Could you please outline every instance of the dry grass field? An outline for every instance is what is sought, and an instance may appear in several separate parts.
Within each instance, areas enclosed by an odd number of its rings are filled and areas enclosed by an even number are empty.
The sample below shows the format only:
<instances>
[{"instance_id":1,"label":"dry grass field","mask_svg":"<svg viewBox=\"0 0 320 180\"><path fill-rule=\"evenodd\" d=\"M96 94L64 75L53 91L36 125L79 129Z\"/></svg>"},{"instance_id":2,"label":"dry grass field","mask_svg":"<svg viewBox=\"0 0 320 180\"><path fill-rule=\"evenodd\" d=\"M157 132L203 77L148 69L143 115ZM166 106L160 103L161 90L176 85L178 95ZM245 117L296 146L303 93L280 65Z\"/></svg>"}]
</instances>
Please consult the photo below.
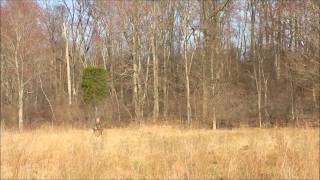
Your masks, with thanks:
<instances>
[{"instance_id":1,"label":"dry grass field","mask_svg":"<svg viewBox=\"0 0 320 180\"><path fill-rule=\"evenodd\" d=\"M1 133L1 179L33 178L50 179L54 178L65 179L143 179L207 179L214 178L233 179L237 178L248 179L319 179L319 129L296 129L292 128L278 129L243 129L210 131L212 130L186 130L165 126L147 126L149 127L114 129L107 129L103 135L103 147L99 150L95 145L96 139L92 136L92 132L88 130L64 129L42 129L23 132L6 131Z\"/></svg>"}]
</instances>

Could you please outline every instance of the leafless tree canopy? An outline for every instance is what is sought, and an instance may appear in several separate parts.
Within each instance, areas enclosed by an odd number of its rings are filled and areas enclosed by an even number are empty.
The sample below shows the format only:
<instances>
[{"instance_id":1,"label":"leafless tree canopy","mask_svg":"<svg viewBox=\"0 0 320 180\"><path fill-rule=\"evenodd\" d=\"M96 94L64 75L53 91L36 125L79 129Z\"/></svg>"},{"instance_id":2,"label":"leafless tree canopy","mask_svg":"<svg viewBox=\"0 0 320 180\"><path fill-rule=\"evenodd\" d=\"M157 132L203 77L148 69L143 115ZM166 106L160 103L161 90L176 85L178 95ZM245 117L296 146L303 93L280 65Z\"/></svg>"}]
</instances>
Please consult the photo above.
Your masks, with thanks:
<instances>
[{"instance_id":1,"label":"leafless tree canopy","mask_svg":"<svg viewBox=\"0 0 320 180\"><path fill-rule=\"evenodd\" d=\"M108 125L117 124L156 122L177 123L213 128L246 125L262 127L297 125L319 121L320 83L320 4L315 0L296 1L222 0L197 0L121 1L101 0L21 1L1 0L1 124L8 126L31 127L38 124L49 123L53 125L68 124L86 125L92 121L92 112L85 107L80 94L80 81L83 68L89 65L103 66L107 71L109 97L101 104L98 113L102 121Z\"/></svg>"}]
</instances>

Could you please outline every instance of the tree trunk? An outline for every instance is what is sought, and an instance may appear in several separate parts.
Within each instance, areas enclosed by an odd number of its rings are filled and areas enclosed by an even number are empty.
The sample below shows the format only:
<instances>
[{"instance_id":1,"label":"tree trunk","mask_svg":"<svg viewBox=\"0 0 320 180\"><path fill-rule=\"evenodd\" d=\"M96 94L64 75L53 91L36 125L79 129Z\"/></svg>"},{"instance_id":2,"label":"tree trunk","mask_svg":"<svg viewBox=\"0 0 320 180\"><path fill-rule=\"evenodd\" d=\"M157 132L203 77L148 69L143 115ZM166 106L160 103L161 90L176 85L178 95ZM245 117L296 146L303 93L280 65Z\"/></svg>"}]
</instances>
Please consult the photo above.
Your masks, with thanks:
<instances>
[{"instance_id":1,"label":"tree trunk","mask_svg":"<svg viewBox=\"0 0 320 180\"><path fill-rule=\"evenodd\" d=\"M137 61L135 56L135 54L133 58L134 58L133 62L134 60L133 67L133 94L134 106L136 118L139 119L140 117L139 118L140 112L140 108L138 96L138 68ZM134 46L135 48L135 45Z\"/></svg>"},{"instance_id":2,"label":"tree trunk","mask_svg":"<svg viewBox=\"0 0 320 180\"><path fill-rule=\"evenodd\" d=\"M186 71L186 88L187 104L187 121L190 126L191 122L191 111L190 96L190 89L189 74L188 76ZM184 69L187 70L187 68Z\"/></svg>"},{"instance_id":3,"label":"tree trunk","mask_svg":"<svg viewBox=\"0 0 320 180\"><path fill-rule=\"evenodd\" d=\"M261 81L261 59L259 56L257 60L256 53L255 34L255 23L256 5L255 6L256 1L255 0L251 0L250 2L251 6L251 18L250 37L250 41L251 61L253 64L254 78L256 87L257 97L258 116L259 120L259 126L261 129L262 125L262 121L261 106L262 93Z\"/></svg>"},{"instance_id":4,"label":"tree trunk","mask_svg":"<svg viewBox=\"0 0 320 180\"><path fill-rule=\"evenodd\" d=\"M217 129L216 113L216 109L214 104L213 107L213 111L212 124L212 129L215 130Z\"/></svg>"},{"instance_id":5,"label":"tree trunk","mask_svg":"<svg viewBox=\"0 0 320 180\"><path fill-rule=\"evenodd\" d=\"M40 86L41 90L45 97L50 107L50 109L52 114L51 125L51 129L53 126L53 120L57 121L56 120L55 115L53 109L53 107L49 99L49 98L45 92L43 88L43 85L40 75L39 76Z\"/></svg>"},{"instance_id":6,"label":"tree trunk","mask_svg":"<svg viewBox=\"0 0 320 180\"><path fill-rule=\"evenodd\" d=\"M267 117L270 121L270 117L268 109L268 79L265 78L264 72L263 71L264 83L264 103L265 117Z\"/></svg>"},{"instance_id":7,"label":"tree trunk","mask_svg":"<svg viewBox=\"0 0 320 180\"><path fill-rule=\"evenodd\" d=\"M153 121L155 122L159 117L159 93L158 89L159 85L158 68L158 63L157 50L156 36L156 8L156 2L153 2L153 18L154 16L153 31L154 31L151 40L152 49L153 65L153 69L154 87L154 96L153 115Z\"/></svg>"},{"instance_id":8,"label":"tree trunk","mask_svg":"<svg viewBox=\"0 0 320 180\"><path fill-rule=\"evenodd\" d=\"M275 56L275 62L276 76L278 81L280 78L280 72L281 68L280 64L281 60L281 54L280 56L281 50L281 29L282 31L281 24L281 12L280 8L278 8L277 15L278 13L277 28L277 32L278 30L276 39ZM279 7L280 5L281 5L280 3Z\"/></svg>"},{"instance_id":9,"label":"tree trunk","mask_svg":"<svg viewBox=\"0 0 320 180\"><path fill-rule=\"evenodd\" d=\"M191 122L191 112L190 95L190 90L189 73L189 69L187 53L188 47L187 48L188 43L187 25L187 19L185 16L183 20L184 22L184 54L185 78L186 97L187 101L187 121L190 126Z\"/></svg>"},{"instance_id":10,"label":"tree trunk","mask_svg":"<svg viewBox=\"0 0 320 180\"><path fill-rule=\"evenodd\" d=\"M312 97L314 105L314 111L317 111L318 107L317 96L317 91L316 84L317 83L313 82L312 91Z\"/></svg>"},{"instance_id":11,"label":"tree trunk","mask_svg":"<svg viewBox=\"0 0 320 180\"><path fill-rule=\"evenodd\" d=\"M24 126L23 121L24 123L23 118L23 104L24 106L23 102L24 92L24 88L22 84L20 84L19 87L18 105L18 116L19 130L22 131Z\"/></svg>"},{"instance_id":12,"label":"tree trunk","mask_svg":"<svg viewBox=\"0 0 320 180\"><path fill-rule=\"evenodd\" d=\"M137 25L138 21L137 8L137 1L135 0L133 6L134 10L133 11L133 51L133 99L134 103L135 115L136 120L142 119L141 118L141 111L140 100L139 95L140 97L139 88L139 79L138 56L138 29Z\"/></svg>"},{"instance_id":13,"label":"tree trunk","mask_svg":"<svg viewBox=\"0 0 320 180\"><path fill-rule=\"evenodd\" d=\"M289 69L290 83L290 91L291 107L291 120L294 121L295 121L297 117L296 116L296 107L295 92L294 80L293 76L292 71L293 70ZM290 66L289 68L291 68Z\"/></svg>"},{"instance_id":14,"label":"tree trunk","mask_svg":"<svg viewBox=\"0 0 320 180\"><path fill-rule=\"evenodd\" d=\"M202 75L202 79L203 77L202 82L203 95L202 104L202 119L205 120L207 119L208 111L208 92L206 80L205 77L206 79L206 75L203 71ZM205 67L204 64L203 67Z\"/></svg>"},{"instance_id":15,"label":"tree trunk","mask_svg":"<svg viewBox=\"0 0 320 180\"><path fill-rule=\"evenodd\" d=\"M210 65L211 81L212 85L211 86L212 94L212 98L214 99L212 102L212 129L215 130L216 128L216 118L215 103L217 102L213 102L215 101L215 85L216 86L215 82L215 78L214 61L214 54L213 52L215 52L215 41L213 41L212 46L212 50L214 51L212 51L210 59Z\"/></svg>"},{"instance_id":16,"label":"tree trunk","mask_svg":"<svg viewBox=\"0 0 320 180\"><path fill-rule=\"evenodd\" d=\"M20 131L24 130L23 129L24 122L23 119L23 104L24 92L23 75L23 64L19 64L18 55L19 43L19 39L21 38L17 38L18 40L17 46L14 53L14 57L16 70L16 74L18 87L18 126ZM21 70L21 74L20 72Z\"/></svg>"},{"instance_id":17,"label":"tree trunk","mask_svg":"<svg viewBox=\"0 0 320 180\"><path fill-rule=\"evenodd\" d=\"M262 79L261 75L262 73L261 71L262 67L261 63L262 64L260 57L258 57L258 59L253 61L254 76L256 88L257 96L257 102L258 112L259 124L259 128L262 128Z\"/></svg>"},{"instance_id":18,"label":"tree trunk","mask_svg":"<svg viewBox=\"0 0 320 180\"><path fill-rule=\"evenodd\" d=\"M200 20L201 28L203 32L203 37L204 41L202 42L201 53L201 67L202 87L202 120L206 120L208 115L208 97L207 78L207 65L208 51L206 47L208 46L207 26L207 13L206 15L207 9L207 1L201 1L200 5L201 7Z\"/></svg>"},{"instance_id":19,"label":"tree trunk","mask_svg":"<svg viewBox=\"0 0 320 180\"><path fill-rule=\"evenodd\" d=\"M0 93L2 93L1 89L6 89L5 93L5 97L7 98L9 97L8 82L8 81L3 82L4 80L3 75L4 69L3 65L4 67L4 60L3 55L0 55L0 82L1 82L0 89ZM1 129L2 133L5 128L5 120L2 116L1 118ZM0 113L2 113L1 111L2 109L2 101L1 101L3 97L1 97L0 100ZM3 114L0 114L1 115Z\"/></svg>"},{"instance_id":20,"label":"tree trunk","mask_svg":"<svg viewBox=\"0 0 320 180\"><path fill-rule=\"evenodd\" d=\"M163 67L164 67L163 72L163 97L164 98L163 101L164 101L163 106L163 117L167 119L169 107L169 100L168 81L168 75L170 72L170 63L173 58L174 52L174 45L173 47L174 39L174 18L175 20L174 14L175 10L174 9L174 4L173 6L172 1L170 1L170 6L169 21L170 22L168 28L168 35L165 39L164 58L165 56Z\"/></svg>"},{"instance_id":21,"label":"tree trunk","mask_svg":"<svg viewBox=\"0 0 320 180\"><path fill-rule=\"evenodd\" d=\"M214 67L218 65L218 59L214 57L218 56L217 55L217 50L219 42L218 41L218 34L219 36L218 27L218 17L216 13L213 18L212 25L211 23L212 28L209 32L213 34L212 38L209 42L211 43L210 48L211 46L210 52L211 50L210 57L210 64L211 84L211 93L213 101L212 102L212 128L214 131L217 127L216 116L216 85L217 87L216 80L220 74L216 71L219 69ZM213 10L216 11L217 5L215 1L213 5Z\"/></svg>"},{"instance_id":22,"label":"tree trunk","mask_svg":"<svg viewBox=\"0 0 320 180\"><path fill-rule=\"evenodd\" d=\"M141 120L142 119L144 115L144 108L145 98L143 98L143 90L141 82L142 68L141 56L139 50L137 50L138 67L138 73L137 71L138 77L137 76L138 93L138 101L139 105L138 103L140 109L139 114L140 112L139 116ZM140 42L140 38L138 34L137 38L138 42L137 40L137 45L141 44Z\"/></svg>"},{"instance_id":23,"label":"tree trunk","mask_svg":"<svg viewBox=\"0 0 320 180\"><path fill-rule=\"evenodd\" d=\"M258 109L259 123L259 128L262 128L262 120L261 105L261 89L258 93L258 103L257 101L258 105Z\"/></svg>"},{"instance_id":24,"label":"tree trunk","mask_svg":"<svg viewBox=\"0 0 320 180\"><path fill-rule=\"evenodd\" d=\"M170 54L170 48L167 52L167 48L164 48L164 56L165 58L163 64L163 117L166 118L167 118L168 110L168 94L167 83L168 79L167 75L168 73L167 68L167 64L169 60Z\"/></svg>"},{"instance_id":25,"label":"tree trunk","mask_svg":"<svg viewBox=\"0 0 320 180\"><path fill-rule=\"evenodd\" d=\"M67 66L67 76L68 92L68 104L71 105L72 105L72 100L71 79L71 72L70 68L69 51L68 44L67 33L67 29L65 23L63 25L63 34L65 41L65 55Z\"/></svg>"}]
</instances>

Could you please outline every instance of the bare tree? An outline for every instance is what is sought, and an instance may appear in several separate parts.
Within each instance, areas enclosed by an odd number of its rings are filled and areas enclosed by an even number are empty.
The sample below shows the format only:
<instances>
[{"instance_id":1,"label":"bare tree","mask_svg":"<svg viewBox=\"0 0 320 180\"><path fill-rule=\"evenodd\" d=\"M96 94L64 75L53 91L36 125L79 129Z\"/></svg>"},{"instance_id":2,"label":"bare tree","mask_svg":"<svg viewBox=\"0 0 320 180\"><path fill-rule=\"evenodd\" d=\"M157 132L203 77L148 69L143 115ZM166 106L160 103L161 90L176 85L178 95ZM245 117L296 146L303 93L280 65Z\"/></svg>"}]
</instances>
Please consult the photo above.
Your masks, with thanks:
<instances>
[{"instance_id":1,"label":"bare tree","mask_svg":"<svg viewBox=\"0 0 320 180\"><path fill-rule=\"evenodd\" d=\"M26 87L34 78L35 74L32 70L28 61L31 61L33 59L34 62L39 59L36 58L36 48L40 48L36 44L40 42L41 36L40 28L37 23L37 18L39 18L39 10L36 4L32 2L18 3L20 2L8 2L7 6L4 12L6 15L2 22L5 26L1 26L1 34L3 38L4 44L2 42L1 44L6 46L7 52L7 56L12 64L15 70L14 76L15 76L17 90L18 92L18 119L19 129L23 131L24 123L24 107L25 91ZM41 70L38 70L37 74L41 72Z\"/></svg>"}]
</instances>

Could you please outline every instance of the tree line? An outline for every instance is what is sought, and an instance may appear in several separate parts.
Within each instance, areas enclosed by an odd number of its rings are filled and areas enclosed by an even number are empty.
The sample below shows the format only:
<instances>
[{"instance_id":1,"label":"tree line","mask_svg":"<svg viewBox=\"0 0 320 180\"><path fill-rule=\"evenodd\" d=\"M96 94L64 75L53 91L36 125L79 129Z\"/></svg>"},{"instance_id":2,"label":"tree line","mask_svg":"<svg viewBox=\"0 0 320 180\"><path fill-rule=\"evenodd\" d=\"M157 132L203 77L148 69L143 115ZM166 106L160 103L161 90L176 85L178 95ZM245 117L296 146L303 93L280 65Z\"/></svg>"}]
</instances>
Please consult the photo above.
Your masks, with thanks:
<instances>
[{"instance_id":1,"label":"tree line","mask_svg":"<svg viewBox=\"0 0 320 180\"><path fill-rule=\"evenodd\" d=\"M261 127L296 125L319 121L320 79L320 3L315 0L298 1L220 0L205 0L113 1L73 0L49 1L1 1L1 2L1 124L8 126L20 126L46 123L59 124L85 124L90 123L93 111L86 110L81 94L81 76L85 67L92 66L103 67L107 72L107 98L100 103L98 113L102 120L108 124L126 124L132 122L173 122L215 129L220 127L247 125Z\"/></svg>"}]
</instances>

